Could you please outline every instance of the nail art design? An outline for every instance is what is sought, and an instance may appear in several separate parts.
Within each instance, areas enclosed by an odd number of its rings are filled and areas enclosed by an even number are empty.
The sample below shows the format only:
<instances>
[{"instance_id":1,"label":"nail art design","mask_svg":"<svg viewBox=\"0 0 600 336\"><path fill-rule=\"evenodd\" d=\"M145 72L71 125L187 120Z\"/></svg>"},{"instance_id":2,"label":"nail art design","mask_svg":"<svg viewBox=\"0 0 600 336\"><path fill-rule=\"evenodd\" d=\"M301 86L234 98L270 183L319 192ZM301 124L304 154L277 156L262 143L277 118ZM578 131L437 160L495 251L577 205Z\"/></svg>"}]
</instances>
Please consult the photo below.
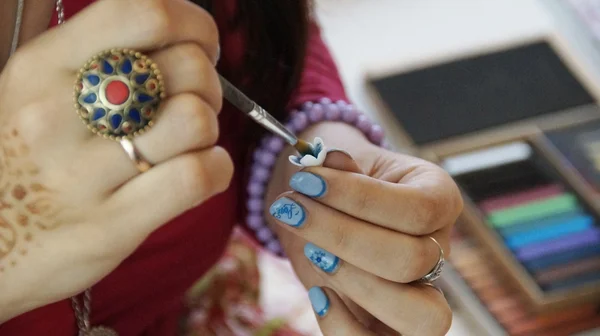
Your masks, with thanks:
<instances>
[{"instance_id":1,"label":"nail art design","mask_svg":"<svg viewBox=\"0 0 600 336\"><path fill-rule=\"evenodd\" d=\"M311 302L312 307L314 311L318 316L323 317L328 313L330 304L329 300L324 291L319 287L312 287L308 292L309 298Z\"/></svg>"},{"instance_id":2,"label":"nail art design","mask_svg":"<svg viewBox=\"0 0 600 336\"><path fill-rule=\"evenodd\" d=\"M301 193L310 197L320 197L325 194L326 188L326 184L324 180L319 176L315 174L307 172L299 172L294 174L290 180L290 187L296 191Z\"/></svg>"},{"instance_id":3,"label":"nail art design","mask_svg":"<svg viewBox=\"0 0 600 336\"><path fill-rule=\"evenodd\" d=\"M289 161L293 164L300 167L308 167L321 166L325 160L327 155L327 149L323 142L321 138L315 137L313 144L313 154L299 155L300 156L292 155L289 156Z\"/></svg>"},{"instance_id":4,"label":"nail art design","mask_svg":"<svg viewBox=\"0 0 600 336\"><path fill-rule=\"evenodd\" d=\"M340 259L336 256L322 249L311 243L307 243L304 248L304 254L311 262L322 270L327 273L332 273L336 271L340 263Z\"/></svg>"},{"instance_id":5,"label":"nail art design","mask_svg":"<svg viewBox=\"0 0 600 336\"><path fill-rule=\"evenodd\" d=\"M291 226L295 227L299 227L303 225L306 217L305 211L303 207L291 199L286 197L282 197L273 203L270 208L270 212L273 217L282 222Z\"/></svg>"}]
</instances>

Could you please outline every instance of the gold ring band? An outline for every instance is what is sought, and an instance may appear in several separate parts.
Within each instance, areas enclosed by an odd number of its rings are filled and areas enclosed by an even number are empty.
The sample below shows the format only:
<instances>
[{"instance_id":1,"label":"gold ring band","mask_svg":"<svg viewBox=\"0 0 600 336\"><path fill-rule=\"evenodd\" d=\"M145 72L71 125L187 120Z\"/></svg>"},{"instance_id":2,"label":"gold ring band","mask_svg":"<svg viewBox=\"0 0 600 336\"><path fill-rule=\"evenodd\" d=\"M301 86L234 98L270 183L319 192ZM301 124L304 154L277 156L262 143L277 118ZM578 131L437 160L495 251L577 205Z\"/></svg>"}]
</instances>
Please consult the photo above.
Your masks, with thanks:
<instances>
[{"instance_id":1,"label":"gold ring band","mask_svg":"<svg viewBox=\"0 0 600 336\"><path fill-rule=\"evenodd\" d=\"M139 172L143 173L149 170L153 165L143 158L143 157L139 152L131 140L127 138L123 138L120 140L120 144L128 156L135 165Z\"/></svg>"}]
</instances>

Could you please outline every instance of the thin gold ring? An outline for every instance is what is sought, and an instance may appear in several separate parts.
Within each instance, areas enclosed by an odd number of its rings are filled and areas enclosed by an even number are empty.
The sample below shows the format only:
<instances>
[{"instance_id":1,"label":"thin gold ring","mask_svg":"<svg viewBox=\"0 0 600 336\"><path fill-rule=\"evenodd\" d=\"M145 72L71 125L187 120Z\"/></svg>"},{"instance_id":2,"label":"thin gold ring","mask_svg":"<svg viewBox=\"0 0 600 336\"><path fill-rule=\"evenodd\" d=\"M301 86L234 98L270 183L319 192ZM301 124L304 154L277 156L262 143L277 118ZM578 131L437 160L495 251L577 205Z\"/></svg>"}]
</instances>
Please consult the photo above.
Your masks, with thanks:
<instances>
[{"instance_id":1,"label":"thin gold ring","mask_svg":"<svg viewBox=\"0 0 600 336\"><path fill-rule=\"evenodd\" d=\"M429 237L437 246L439 250L439 256L438 260L432 270L420 279L420 281L426 283L430 283L440 278L445 262L444 250L436 239L432 237Z\"/></svg>"},{"instance_id":2,"label":"thin gold ring","mask_svg":"<svg viewBox=\"0 0 600 336\"><path fill-rule=\"evenodd\" d=\"M131 140L127 138L123 138L120 140L120 144L132 162L133 162L140 173L143 173L151 169L153 165L144 158L137 149Z\"/></svg>"}]
</instances>

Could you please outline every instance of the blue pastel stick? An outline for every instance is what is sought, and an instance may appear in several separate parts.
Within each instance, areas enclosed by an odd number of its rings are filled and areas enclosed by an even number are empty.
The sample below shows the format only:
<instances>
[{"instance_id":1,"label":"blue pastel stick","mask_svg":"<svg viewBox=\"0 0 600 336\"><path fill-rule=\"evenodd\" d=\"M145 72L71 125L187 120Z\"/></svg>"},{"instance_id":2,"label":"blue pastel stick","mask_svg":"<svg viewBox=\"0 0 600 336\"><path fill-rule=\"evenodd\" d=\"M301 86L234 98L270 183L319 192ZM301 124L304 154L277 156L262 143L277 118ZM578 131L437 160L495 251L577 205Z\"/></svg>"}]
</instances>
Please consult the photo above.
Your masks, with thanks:
<instances>
[{"instance_id":1,"label":"blue pastel stick","mask_svg":"<svg viewBox=\"0 0 600 336\"><path fill-rule=\"evenodd\" d=\"M571 234L593 228L594 218L588 215L586 216L576 216L557 225L549 226L533 231L526 232L514 235L506 238L506 245L512 249L517 249L533 243L539 243L548 240L560 238L562 236Z\"/></svg>"},{"instance_id":2,"label":"blue pastel stick","mask_svg":"<svg viewBox=\"0 0 600 336\"><path fill-rule=\"evenodd\" d=\"M524 263L525 267L532 272L539 272L545 269L556 267L574 262L594 256L600 256L600 244L596 245L580 247L555 254L535 259Z\"/></svg>"}]
</instances>

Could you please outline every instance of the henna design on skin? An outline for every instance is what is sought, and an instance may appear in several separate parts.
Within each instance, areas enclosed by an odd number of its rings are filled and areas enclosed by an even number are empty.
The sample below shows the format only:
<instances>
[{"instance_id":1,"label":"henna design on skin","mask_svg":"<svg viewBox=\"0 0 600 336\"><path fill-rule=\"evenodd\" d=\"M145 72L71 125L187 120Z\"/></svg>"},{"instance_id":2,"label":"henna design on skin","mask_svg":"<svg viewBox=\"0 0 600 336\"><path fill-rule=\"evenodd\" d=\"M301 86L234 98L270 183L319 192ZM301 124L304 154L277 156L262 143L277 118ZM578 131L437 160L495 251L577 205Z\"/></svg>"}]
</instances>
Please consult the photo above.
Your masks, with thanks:
<instances>
[{"instance_id":1,"label":"henna design on skin","mask_svg":"<svg viewBox=\"0 0 600 336\"><path fill-rule=\"evenodd\" d=\"M18 131L15 129L0 135L0 182L0 274L19 264L18 259L28 255L29 249L33 246L39 246L39 242L35 242L35 238L40 232L54 229L61 224L55 219L60 211L53 199L53 192L37 180L40 170L29 157L30 149L20 139Z\"/></svg>"}]
</instances>

